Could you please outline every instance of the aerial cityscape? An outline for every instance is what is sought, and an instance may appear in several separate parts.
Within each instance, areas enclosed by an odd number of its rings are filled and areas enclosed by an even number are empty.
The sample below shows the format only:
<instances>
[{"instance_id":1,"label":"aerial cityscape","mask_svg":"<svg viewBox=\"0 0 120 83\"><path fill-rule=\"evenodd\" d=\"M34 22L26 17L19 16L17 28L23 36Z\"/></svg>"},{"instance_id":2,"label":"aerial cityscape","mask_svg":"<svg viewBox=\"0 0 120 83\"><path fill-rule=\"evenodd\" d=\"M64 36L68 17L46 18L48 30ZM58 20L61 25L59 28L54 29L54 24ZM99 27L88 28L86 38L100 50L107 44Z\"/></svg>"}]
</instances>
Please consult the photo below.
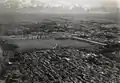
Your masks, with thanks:
<instances>
[{"instance_id":1,"label":"aerial cityscape","mask_svg":"<svg viewBox=\"0 0 120 83\"><path fill-rule=\"evenodd\" d=\"M53 0L0 0L0 83L120 83L120 15L119 8L120 0L59 0L61 1Z\"/></svg>"}]
</instances>

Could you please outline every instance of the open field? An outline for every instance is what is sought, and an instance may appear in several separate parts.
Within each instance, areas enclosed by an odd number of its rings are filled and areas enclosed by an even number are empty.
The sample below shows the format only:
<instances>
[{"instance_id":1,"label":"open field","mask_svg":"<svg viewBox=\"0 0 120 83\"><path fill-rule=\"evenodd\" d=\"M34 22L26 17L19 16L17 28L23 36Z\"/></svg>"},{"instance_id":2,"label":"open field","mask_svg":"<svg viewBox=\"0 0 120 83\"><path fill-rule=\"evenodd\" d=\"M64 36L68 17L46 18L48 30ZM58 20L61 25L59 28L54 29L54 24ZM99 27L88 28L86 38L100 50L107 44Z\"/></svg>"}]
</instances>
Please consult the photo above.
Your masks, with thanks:
<instances>
[{"instance_id":1,"label":"open field","mask_svg":"<svg viewBox=\"0 0 120 83\"><path fill-rule=\"evenodd\" d=\"M12 40L14 39L10 39L7 37L2 39L6 40L4 39L8 40L5 42L8 43L10 45L14 45L18 47L19 48L15 50L22 51L33 49L36 49L34 48L39 49L43 49L48 48L46 49L51 49L56 46L56 44L61 47L67 47L82 48L88 48L94 46L89 43L84 42L80 41L67 39L68 40L57 40L53 39L45 40L38 39L40 40L24 40L16 39ZM3 47L5 47L4 44Z\"/></svg>"}]
</instances>

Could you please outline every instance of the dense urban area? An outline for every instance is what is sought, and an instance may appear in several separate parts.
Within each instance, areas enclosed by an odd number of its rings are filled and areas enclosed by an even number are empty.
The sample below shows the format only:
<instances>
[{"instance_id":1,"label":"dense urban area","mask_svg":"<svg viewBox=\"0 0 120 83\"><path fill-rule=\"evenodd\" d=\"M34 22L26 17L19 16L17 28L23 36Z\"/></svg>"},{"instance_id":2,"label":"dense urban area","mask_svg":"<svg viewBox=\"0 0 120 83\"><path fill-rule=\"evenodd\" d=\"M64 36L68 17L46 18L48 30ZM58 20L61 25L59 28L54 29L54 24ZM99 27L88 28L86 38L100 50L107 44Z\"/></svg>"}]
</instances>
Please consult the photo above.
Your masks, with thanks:
<instances>
[{"instance_id":1,"label":"dense urban area","mask_svg":"<svg viewBox=\"0 0 120 83\"><path fill-rule=\"evenodd\" d=\"M120 26L113 21L105 20L86 20L74 21L69 19L59 18L55 18L51 20L50 19L46 19L41 22L25 22L13 24L12 23L6 24L1 24L0 27L3 28L0 39L1 46L8 45L7 48L10 47L14 49L12 50L4 50L3 55L4 56L2 60L1 59L2 64L1 69L3 66L3 70L0 77L1 82L0 83L120 83L120 56L119 47L120 36L119 38L120 32ZM76 42L71 44L69 41L60 45L55 42L60 41L64 41L69 39L71 42L75 37L80 38L84 42L89 41L93 41L101 43L101 46L100 44L96 43L95 45L92 44L87 42L87 44L79 41L84 46L80 45L77 45ZM45 46L50 48L43 48L38 46L32 50L28 51L24 50L24 49L29 49L31 45L30 45L29 41L30 41L33 40L33 46L37 45L36 44L36 41L45 41L52 42L51 45L42 45L43 47ZM20 50L23 48L23 52L18 50L14 50L16 43L14 44L17 40L22 41L16 44L20 44ZM26 48L24 46L24 41L27 41L28 45ZM113 48L112 45L116 45ZM13 42L11 44L11 41L15 41ZM65 44L67 45L62 45Z\"/></svg>"}]
</instances>

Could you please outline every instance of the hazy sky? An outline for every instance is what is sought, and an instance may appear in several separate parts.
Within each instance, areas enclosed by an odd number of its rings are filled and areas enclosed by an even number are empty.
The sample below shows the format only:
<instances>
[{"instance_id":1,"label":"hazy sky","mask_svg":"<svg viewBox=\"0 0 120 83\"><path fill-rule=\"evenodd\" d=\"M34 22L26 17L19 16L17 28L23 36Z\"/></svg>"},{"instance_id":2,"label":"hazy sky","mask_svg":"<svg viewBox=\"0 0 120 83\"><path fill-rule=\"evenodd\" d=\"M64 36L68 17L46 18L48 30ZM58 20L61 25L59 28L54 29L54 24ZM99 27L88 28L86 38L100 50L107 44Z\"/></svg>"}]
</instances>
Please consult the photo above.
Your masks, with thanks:
<instances>
[{"instance_id":1,"label":"hazy sky","mask_svg":"<svg viewBox=\"0 0 120 83\"><path fill-rule=\"evenodd\" d=\"M47 4L55 6L61 5L64 6L69 6L69 7L73 5L80 5L88 7L86 6L92 6L92 7L96 6L100 6L101 4L101 0L0 0L1 3L5 3L3 2L8 1L14 3L21 3L23 5L30 5L35 4L33 5L37 4L37 5L41 3Z\"/></svg>"},{"instance_id":2,"label":"hazy sky","mask_svg":"<svg viewBox=\"0 0 120 83\"><path fill-rule=\"evenodd\" d=\"M79 6L80 5L84 7L93 7L102 6L102 3L105 1L109 1L107 2L112 1L118 1L120 4L120 0L0 0L0 3L3 3L7 1L8 2L10 2L16 4L20 4L20 6L27 6L25 5L29 6L38 5L42 3L48 5L48 4L52 6L66 6L70 7L74 5Z\"/></svg>"},{"instance_id":3,"label":"hazy sky","mask_svg":"<svg viewBox=\"0 0 120 83\"><path fill-rule=\"evenodd\" d=\"M93 6L97 6L101 5L101 0L40 0L41 2L46 3L53 4L53 5L57 4L61 4L66 6L70 6L74 4L79 4L83 6L90 6L88 5Z\"/></svg>"}]
</instances>

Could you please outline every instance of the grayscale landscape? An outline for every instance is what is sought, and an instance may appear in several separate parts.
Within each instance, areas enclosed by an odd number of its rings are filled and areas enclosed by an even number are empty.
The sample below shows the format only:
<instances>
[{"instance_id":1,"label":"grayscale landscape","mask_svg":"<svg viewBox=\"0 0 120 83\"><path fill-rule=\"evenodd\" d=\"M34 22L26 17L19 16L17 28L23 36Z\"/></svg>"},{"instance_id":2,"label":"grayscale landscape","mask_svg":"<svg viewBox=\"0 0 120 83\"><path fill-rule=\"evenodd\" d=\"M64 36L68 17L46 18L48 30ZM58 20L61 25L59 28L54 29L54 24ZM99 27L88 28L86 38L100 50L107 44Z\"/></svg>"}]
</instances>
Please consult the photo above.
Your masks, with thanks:
<instances>
[{"instance_id":1,"label":"grayscale landscape","mask_svg":"<svg viewBox=\"0 0 120 83\"><path fill-rule=\"evenodd\" d=\"M120 7L120 2L116 0L97 0L99 1L91 0L63 0L59 1L51 0L25 0L27 1L19 0L0 0L0 83L120 83L120 23L120 11L119 13Z\"/></svg>"}]
</instances>

